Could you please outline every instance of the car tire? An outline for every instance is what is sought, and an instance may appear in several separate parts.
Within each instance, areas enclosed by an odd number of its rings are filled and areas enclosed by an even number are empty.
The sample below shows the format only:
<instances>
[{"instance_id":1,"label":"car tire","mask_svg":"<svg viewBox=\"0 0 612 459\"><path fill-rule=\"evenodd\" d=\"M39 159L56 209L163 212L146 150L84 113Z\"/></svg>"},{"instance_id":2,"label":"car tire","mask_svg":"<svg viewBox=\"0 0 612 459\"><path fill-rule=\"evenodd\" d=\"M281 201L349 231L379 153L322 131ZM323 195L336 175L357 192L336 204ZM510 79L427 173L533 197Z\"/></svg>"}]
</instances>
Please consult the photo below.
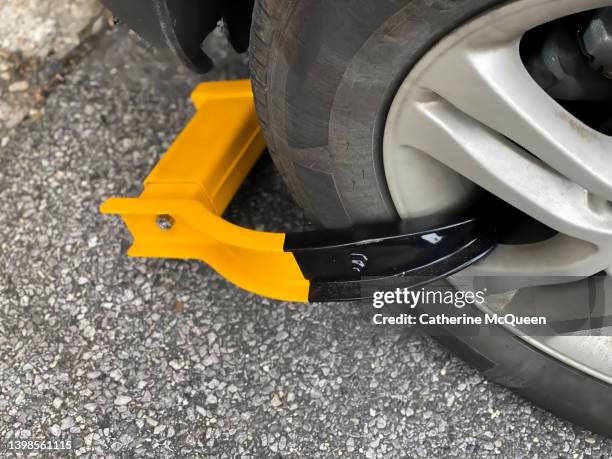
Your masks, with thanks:
<instances>
[{"instance_id":1,"label":"car tire","mask_svg":"<svg viewBox=\"0 0 612 459\"><path fill-rule=\"evenodd\" d=\"M340 2L321 0L256 0L250 43L250 69L257 111L273 160L297 201L316 224L329 228L347 227L365 222L394 220L398 217L387 188L382 162L382 135L388 110L398 88L414 64L440 39L470 19L505 2L501 0L348 0ZM442 345L480 370L485 376L561 416L600 434L612 436L612 385L576 369L530 345L527 341L500 326L493 336L481 336L456 329L426 328ZM477 307L466 307L465 312L474 315L483 315ZM452 305L445 311L441 308L438 313L452 313Z\"/></svg>"}]
</instances>

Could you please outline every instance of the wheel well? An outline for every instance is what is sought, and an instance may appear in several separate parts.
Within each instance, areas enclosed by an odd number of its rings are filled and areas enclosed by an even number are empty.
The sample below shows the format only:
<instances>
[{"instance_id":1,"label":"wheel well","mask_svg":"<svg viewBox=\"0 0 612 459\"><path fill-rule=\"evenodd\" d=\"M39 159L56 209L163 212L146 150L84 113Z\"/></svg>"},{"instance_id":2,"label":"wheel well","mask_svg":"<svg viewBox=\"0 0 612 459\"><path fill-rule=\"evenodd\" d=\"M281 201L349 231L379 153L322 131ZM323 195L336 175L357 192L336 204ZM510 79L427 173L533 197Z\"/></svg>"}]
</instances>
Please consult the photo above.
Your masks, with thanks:
<instances>
[{"instance_id":1,"label":"wheel well","mask_svg":"<svg viewBox=\"0 0 612 459\"><path fill-rule=\"evenodd\" d=\"M211 60L204 52L201 46L206 37L217 27L218 23L222 20L228 33L228 39L236 51L245 52L248 48L251 22L254 0L131 0L127 2L123 0L101 0L104 5L109 8L118 19L132 29L154 48L163 53L173 55L190 68L199 73L206 73L214 67Z\"/></svg>"}]
</instances>

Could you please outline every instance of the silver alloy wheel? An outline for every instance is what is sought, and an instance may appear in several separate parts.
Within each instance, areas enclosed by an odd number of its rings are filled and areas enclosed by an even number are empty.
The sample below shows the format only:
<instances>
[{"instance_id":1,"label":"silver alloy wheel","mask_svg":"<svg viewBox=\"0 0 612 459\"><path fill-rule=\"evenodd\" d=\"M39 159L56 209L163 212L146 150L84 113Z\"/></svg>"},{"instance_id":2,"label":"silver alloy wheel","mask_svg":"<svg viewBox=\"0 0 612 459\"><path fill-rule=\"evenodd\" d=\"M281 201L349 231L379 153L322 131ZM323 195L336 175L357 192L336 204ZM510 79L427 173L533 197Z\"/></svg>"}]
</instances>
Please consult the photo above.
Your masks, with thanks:
<instances>
[{"instance_id":1,"label":"silver alloy wheel","mask_svg":"<svg viewBox=\"0 0 612 459\"><path fill-rule=\"evenodd\" d=\"M473 198L474 183L560 233L556 236L538 244L500 246L487 258L464 274L514 279L504 287L509 290L527 286L562 282L564 276L588 277L610 268L612 264L612 138L587 126L563 108L541 88L528 73L521 59L519 45L525 32L545 23L580 12L612 5L612 0L519 0L485 13L447 36L424 56L411 71L398 91L389 111L384 133L383 159L388 186L398 213L404 218L443 212L465 205ZM523 337L530 343L573 366L612 383L612 359L608 358L611 338L558 336L545 338Z\"/></svg>"}]
</instances>

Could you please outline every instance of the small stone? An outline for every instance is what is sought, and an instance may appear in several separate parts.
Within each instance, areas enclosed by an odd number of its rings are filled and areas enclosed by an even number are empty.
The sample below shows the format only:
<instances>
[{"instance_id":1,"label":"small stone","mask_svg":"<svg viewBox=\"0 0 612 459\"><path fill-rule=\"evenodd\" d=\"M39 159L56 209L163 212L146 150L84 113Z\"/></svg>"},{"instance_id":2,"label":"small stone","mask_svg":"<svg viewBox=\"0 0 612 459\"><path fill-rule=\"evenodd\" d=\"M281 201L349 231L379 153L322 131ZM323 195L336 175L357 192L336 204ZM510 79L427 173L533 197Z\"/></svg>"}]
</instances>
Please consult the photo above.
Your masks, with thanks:
<instances>
[{"instance_id":1,"label":"small stone","mask_svg":"<svg viewBox=\"0 0 612 459\"><path fill-rule=\"evenodd\" d=\"M281 406L282 404L282 403L278 395L276 394L274 394L270 402L271 406L276 408Z\"/></svg>"},{"instance_id":2,"label":"small stone","mask_svg":"<svg viewBox=\"0 0 612 459\"><path fill-rule=\"evenodd\" d=\"M288 332L283 330L277 335L276 340L279 341L283 341L287 339L290 336Z\"/></svg>"},{"instance_id":3,"label":"small stone","mask_svg":"<svg viewBox=\"0 0 612 459\"><path fill-rule=\"evenodd\" d=\"M218 357L216 355L212 354L210 354L204 359L203 364L205 366L211 366L217 364L219 361Z\"/></svg>"},{"instance_id":4,"label":"small stone","mask_svg":"<svg viewBox=\"0 0 612 459\"><path fill-rule=\"evenodd\" d=\"M227 391L230 393L234 393L238 392L238 387L233 384L231 384L227 387Z\"/></svg>"},{"instance_id":5,"label":"small stone","mask_svg":"<svg viewBox=\"0 0 612 459\"><path fill-rule=\"evenodd\" d=\"M101 372L99 371L92 371L87 373L87 378L90 379L94 379L98 378L101 374Z\"/></svg>"},{"instance_id":6,"label":"small stone","mask_svg":"<svg viewBox=\"0 0 612 459\"><path fill-rule=\"evenodd\" d=\"M35 109L30 109L28 113L28 115L32 120L37 121L43 118L43 113L41 110Z\"/></svg>"},{"instance_id":7,"label":"small stone","mask_svg":"<svg viewBox=\"0 0 612 459\"><path fill-rule=\"evenodd\" d=\"M53 436L58 437L61 435L61 429L59 425L55 424L48 429L48 430Z\"/></svg>"},{"instance_id":8,"label":"small stone","mask_svg":"<svg viewBox=\"0 0 612 459\"><path fill-rule=\"evenodd\" d=\"M128 396L122 396L124 395L116 397L114 404L117 406L124 406L131 402L132 400L132 398Z\"/></svg>"},{"instance_id":9,"label":"small stone","mask_svg":"<svg viewBox=\"0 0 612 459\"><path fill-rule=\"evenodd\" d=\"M29 84L26 80L23 80L12 83L8 88L8 91L12 93L19 92L23 92L28 90L29 88Z\"/></svg>"},{"instance_id":10,"label":"small stone","mask_svg":"<svg viewBox=\"0 0 612 459\"><path fill-rule=\"evenodd\" d=\"M52 404L55 409L59 409L61 406L63 402L60 398L56 397L53 401Z\"/></svg>"},{"instance_id":11,"label":"small stone","mask_svg":"<svg viewBox=\"0 0 612 459\"><path fill-rule=\"evenodd\" d=\"M214 394L209 394L206 399L206 403L209 404L217 404L218 399L217 398Z\"/></svg>"},{"instance_id":12,"label":"small stone","mask_svg":"<svg viewBox=\"0 0 612 459\"><path fill-rule=\"evenodd\" d=\"M85 328L83 331L83 336L87 339L91 339L93 338L95 334L95 329L91 326L89 325L85 327Z\"/></svg>"},{"instance_id":13,"label":"small stone","mask_svg":"<svg viewBox=\"0 0 612 459\"><path fill-rule=\"evenodd\" d=\"M109 24L111 28L114 26L114 19L112 18L106 18L105 20L104 16L100 16L102 17L97 18L91 26L91 31L92 35L95 35L99 33L104 29L105 25L105 24Z\"/></svg>"},{"instance_id":14,"label":"small stone","mask_svg":"<svg viewBox=\"0 0 612 459\"><path fill-rule=\"evenodd\" d=\"M178 371L179 370L183 367L183 365L182 363L175 360L171 360L169 363L169 364L173 369Z\"/></svg>"},{"instance_id":15,"label":"small stone","mask_svg":"<svg viewBox=\"0 0 612 459\"><path fill-rule=\"evenodd\" d=\"M90 412L94 412L96 409L97 405L94 403L87 403L89 404L85 404L84 407L86 410Z\"/></svg>"},{"instance_id":16,"label":"small stone","mask_svg":"<svg viewBox=\"0 0 612 459\"><path fill-rule=\"evenodd\" d=\"M585 440L585 442L589 444L593 444L596 443L596 439L593 437L586 437Z\"/></svg>"},{"instance_id":17,"label":"small stone","mask_svg":"<svg viewBox=\"0 0 612 459\"><path fill-rule=\"evenodd\" d=\"M147 416L145 419L148 425L150 425L151 427L155 427L159 424L158 423L155 419L153 419Z\"/></svg>"},{"instance_id":18,"label":"small stone","mask_svg":"<svg viewBox=\"0 0 612 459\"><path fill-rule=\"evenodd\" d=\"M159 424L154 428L153 433L154 435L158 435L162 433L165 430L166 426L162 424Z\"/></svg>"},{"instance_id":19,"label":"small stone","mask_svg":"<svg viewBox=\"0 0 612 459\"><path fill-rule=\"evenodd\" d=\"M61 421L61 430L67 430L74 426L74 422L72 418L73 417L68 416Z\"/></svg>"}]
</instances>

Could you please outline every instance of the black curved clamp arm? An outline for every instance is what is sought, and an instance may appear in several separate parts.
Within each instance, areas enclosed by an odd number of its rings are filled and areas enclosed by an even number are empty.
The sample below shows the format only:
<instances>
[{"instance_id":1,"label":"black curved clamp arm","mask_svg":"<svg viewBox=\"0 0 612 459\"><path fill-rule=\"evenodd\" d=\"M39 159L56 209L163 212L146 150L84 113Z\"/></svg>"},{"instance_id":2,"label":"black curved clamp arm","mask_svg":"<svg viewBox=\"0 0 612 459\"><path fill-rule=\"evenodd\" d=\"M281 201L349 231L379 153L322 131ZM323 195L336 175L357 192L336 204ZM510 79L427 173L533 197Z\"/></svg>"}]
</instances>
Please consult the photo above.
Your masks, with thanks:
<instances>
[{"instance_id":1,"label":"black curved clamp arm","mask_svg":"<svg viewBox=\"0 0 612 459\"><path fill-rule=\"evenodd\" d=\"M348 230L311 232L287 234L285 242L285 250L292 252L303 274L310 282L309 301L344 301L370 298L374 289L402 287L415 288L451 275L473 264L491 252L498 242L494 227L483 219L469 218L454 223L434 226L425 221L402 221L394 223L363 226Z\"/></svg>"}]
</instances>

